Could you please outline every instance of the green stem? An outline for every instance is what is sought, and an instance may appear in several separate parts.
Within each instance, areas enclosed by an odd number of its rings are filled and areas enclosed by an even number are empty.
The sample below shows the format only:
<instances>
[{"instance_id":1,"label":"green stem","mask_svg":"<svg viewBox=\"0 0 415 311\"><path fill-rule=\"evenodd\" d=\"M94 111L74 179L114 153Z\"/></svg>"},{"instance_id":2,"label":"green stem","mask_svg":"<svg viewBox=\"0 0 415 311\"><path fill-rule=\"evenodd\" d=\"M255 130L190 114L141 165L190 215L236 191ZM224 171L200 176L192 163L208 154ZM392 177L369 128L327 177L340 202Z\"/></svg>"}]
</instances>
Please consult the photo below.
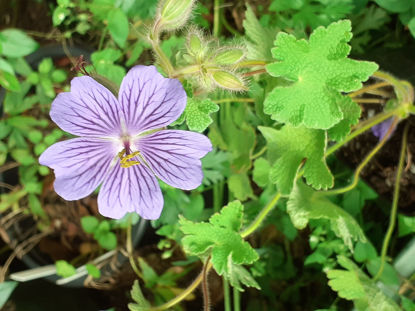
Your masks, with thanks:
<instances>
[{"instance_id":1,"label":"green stem","mask_svg":"<svg viewBox=\"0 0 415 311\"><path fill-rule=\"evenodd\" d=\"M103 44L105 38L108 32L108 27L105 27L101 35L98 47L98 51L101 51Z\"/></svg>"},{"instance_id":2,"label":"green stem","mask_svg":"<svg viewBox=\"0 0 415 311\"><path fill-rule=\"evenodd\" d=\"M241 310L240 301L240 292L234 287L233 288L234 307L234 311L239 311Z\"/></svg>"},{"instance_id":3,"label":"green stem","mask_svg":"<svg viewBox=\"0 0 415 311\"><path fill-rule=\"evenodd\" d=\"M223 278L224 297L224 311L231 311L231 303L230 290L229 283L223 276L222 280Z\"/></svg>"},{"instance_id":4,"label":"green stem","mask_svg":"<svg viewBox=\"0 0 415 311\"><path fill-rule=\"evenodd\" d=\"M244 238L248 236L252 233L260 226L262 222L268 214L276 205L281 196L281 192L278 192L268 204L264 207L251 224L240 233L241 237Z\"/></svg>"},{"instance_id":5,"label":"green stem","mask_svg":"<svg viewBox=\"0 0 415 311\"><path fill-rule=\"evenodd\" d=\"M244 60L246 61L242 61L236 64L237 67L240 68L249 67L264 66L266 65L266 61L258 60Z\"/></svg>"},{"instance_id":6,"label":"green stem","mask_svg":"<svg viewBox=\"0 0 415 311\"><path fill-rule=\"evenodd\" d=\"M375 125L380 123L396 114L402 108L398 107L394 109L380 114L378 114L370 119L367 120L361 124L363 125L348 135L343 141L339 142L327 149L326 153L326 157L330 155L336 151L345 144L364 132L371 128Z\"/></svg>"},{"instance_id":7,"label":"green stem","mask_svg":"<svg viewBox=\"0 0 415 311\"><path fill-rule=\"evenodd\" d=\"M399 161L398 168L396 176L393 199L391 214L390 216L388 229L383 242L381 253L381 263L378 271L373 279L375 281L379 279L383 272L385 264L387 252L390 240L392 236L396 223L396 219L398 206L399 196L400 182L404 164L406 150L407 148L407 139L409 126L409 122L405 125L401 148Z\"/></svg>"},{"instance_id":8,"label":"green stem","mask_svg":"<svg viewBox=\"0 0 415 311\"><path fill-rule=\"evenodd\" d=\"M161 47L158 42L158 38L152 41L153 52L154 51L159 62L161 67L170 78L173 75L174 69L169 59L166 55L161 48Z\"/></svg>"},{"instance_id":9,"label":"green stem","mask_svg":"<svg viewBox=\"0 0 415 311\"><path fill-rule=\"evenodd\" d=\"M387 140L390 136L392 134L393 130L399 121L399 117L395 117L392 123L387 132L382 139L376 146L366 157L362 162L357 168L354 174L353 178L353 182L349 185L343 188L341 188L329 191L320 192L321 194L326 195L335 195L347 192L354 188L358 183L360 174L363 169L367 164L382 147L383 147Z\"/></svg>"},{"instance_id":10,"label":"green stem","mask_svg":"<svg viewBox=\"0 0 415 311\"><path fill-rule=\"evenodd\" d=\"M213 36L217 38L219 36L220 28L220 7L221 1L219 0L214 0L214 13Z\"/></svg>"},{"instance_id":11,"label":"green stem","mask_svg":"<svg viewBox=\"0 0 415 311\"><path fill-rule=\"evenodd\" d=\"M132 242L132 222L131 217L130 217L126 232L127 235L126 244L127 251L130 264L133 270L139 278L143 279L143 276L140 270L139 270L133 257Z\"/></svg>"},{"instance_id":12,"label":"green stem","mask_svg":"<svg viewBox=\"0 0 415 311\"><path fill-rule=\"evenodd\" d=\"M213 185L213 206L214 212L219 212L222 206L223 201L224 187L224 182L222 181L219 182Z\"/></svg>"},{"instance_id":13,"label":"green stem","mask_svg":"<svg viewBox=\"0 0 415 311\"><path fill-rule=\"evenodd\" d=\"M251 156L250 157L251 160L253 160L259 157L267 151L267 146L264 146L262 149L255 154L254 154Z\"/></svg>"},{"instance_id":14,"label":"green stem","mask_svg":"<svg viewBox=\"0 0 415 311\"><path fill-rule=\"evenodd\" d=\"M225 15L222 14L221 17L221 21L226 29L233 35L239 37L241 34L229 24L225 16Z\"/></svg>"},{"instance_id":15,"label":"green stem","mask_svg":"<svg viewBox=\"0 0 415 311\"><path fill-rule=\"evenodd\" d=\"M224 98L226 99L214 100L212 101L217 104L232 102L249 102L247 103L255 102L255 99L251 98Z\"/></svg>"}]
</instances>

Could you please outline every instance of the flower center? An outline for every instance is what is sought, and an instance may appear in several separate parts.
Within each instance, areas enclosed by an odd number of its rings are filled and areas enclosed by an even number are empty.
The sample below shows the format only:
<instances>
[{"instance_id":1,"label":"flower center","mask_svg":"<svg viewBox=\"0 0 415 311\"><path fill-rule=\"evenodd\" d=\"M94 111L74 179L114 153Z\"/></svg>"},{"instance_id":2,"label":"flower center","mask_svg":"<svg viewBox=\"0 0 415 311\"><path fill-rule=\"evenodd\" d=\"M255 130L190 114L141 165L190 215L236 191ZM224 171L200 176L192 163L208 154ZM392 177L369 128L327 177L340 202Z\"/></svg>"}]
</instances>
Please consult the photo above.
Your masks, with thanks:
<instances>
[{"instance_id":1,"label":"flower center","mask_svg":"<svg viewBox=\"0 0 415 311\"><path fill-rule=\"evenodd\" d=\"M130 136L128 135L125 135L121 136L122 143L124 147L118 154L118 156L120 159L120 164L122 168L127 168L136 165L141 165L140 161L134 160L135 157L140 156L140 152L139 151L131 152L130 143Z\"/></svg>"}]
</instances>

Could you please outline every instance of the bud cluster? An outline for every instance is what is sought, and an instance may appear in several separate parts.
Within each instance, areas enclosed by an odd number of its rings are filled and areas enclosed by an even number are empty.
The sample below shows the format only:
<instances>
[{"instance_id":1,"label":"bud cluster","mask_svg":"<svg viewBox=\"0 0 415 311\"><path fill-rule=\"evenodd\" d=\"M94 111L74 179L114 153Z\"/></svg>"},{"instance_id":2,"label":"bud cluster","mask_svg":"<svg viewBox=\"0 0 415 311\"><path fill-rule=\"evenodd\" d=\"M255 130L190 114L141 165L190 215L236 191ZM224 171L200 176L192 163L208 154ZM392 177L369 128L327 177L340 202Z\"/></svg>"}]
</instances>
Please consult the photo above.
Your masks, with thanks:
<instances>
[{"instance_id":1,"label":"bud cluster","mask_svg":"<svg viewBox=\"0 0 415 311\"><path fill-rule=\"evenodd\" d=\"M186 40L186 47L187 53L183 57L189 66L187 71L182 72L182 74L191 74L197 77L197 81L203 89L211 90L218 87L232 91L243 91L247 89L241 75L236 72L236 65L245 58L245 52L243 48L238 46L230 46L218 47L218 43L214 40L208 40L200 30L194 28L189 30Z\"/></svg>"}]
</instances>

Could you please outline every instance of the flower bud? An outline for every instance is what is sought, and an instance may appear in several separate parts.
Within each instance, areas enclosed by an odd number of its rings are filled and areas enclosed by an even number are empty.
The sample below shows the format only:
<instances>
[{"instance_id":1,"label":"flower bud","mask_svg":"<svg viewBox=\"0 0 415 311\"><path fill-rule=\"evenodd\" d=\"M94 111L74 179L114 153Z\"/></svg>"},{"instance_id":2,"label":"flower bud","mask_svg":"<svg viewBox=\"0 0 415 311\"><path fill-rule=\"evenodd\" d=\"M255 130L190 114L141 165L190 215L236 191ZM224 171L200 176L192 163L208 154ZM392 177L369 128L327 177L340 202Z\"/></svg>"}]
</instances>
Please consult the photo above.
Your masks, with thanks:
<instances>
[{"instance_id":1,"label":"flower bud","mask_svg":"<svg viewBox=\"0 0 415 311\"><path fill-rule=\"evenodd\" d=\"M216 71L214 71L211 76L214 82L220 87L233 91L242 91L247 90L247 89L242 79L234 74L226 71L220 70Z\"/></svg>"},{"instance_id":2,"label":"flower bud","mask_svg":"<svg viewBox=\"0 0 415 311\"><path fill-rule=\"evenodd\" d=\"M195 0L163 0L158 10L157 15L157 19L159 20L159 24L160 30L174 30L179 28L183 26L187 21L192 11L193 5Z\"/></svg>"},{"instance_id":3,"label":"flower bud","mask_svg":"<svg viewBox=\"0 0 415 311\"><path fill-rule=\"evenodd\" d=\"M220 50L214 57L214 61L216 65L232 65L242 60L244 56L244 52L243 50L239 48L234 47L232 48L228 48Z\"/></svg>"}]
</instances>

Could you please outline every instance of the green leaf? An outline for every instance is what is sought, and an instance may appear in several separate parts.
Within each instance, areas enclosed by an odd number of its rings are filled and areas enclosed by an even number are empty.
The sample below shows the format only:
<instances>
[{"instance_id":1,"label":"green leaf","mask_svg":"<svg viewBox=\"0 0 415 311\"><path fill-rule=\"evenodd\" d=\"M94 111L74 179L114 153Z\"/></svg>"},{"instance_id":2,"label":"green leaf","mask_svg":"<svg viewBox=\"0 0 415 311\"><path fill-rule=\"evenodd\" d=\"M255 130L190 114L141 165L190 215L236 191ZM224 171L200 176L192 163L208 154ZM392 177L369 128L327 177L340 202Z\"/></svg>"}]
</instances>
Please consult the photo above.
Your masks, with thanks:
<instances>
[{"instance_id":1,"label":"green leaf","mask_svg":"<svg viewBox=\"0 0 415 311\"><path fill-rule=\"evenodd\" d=\"M101 274L101 271L95 265L91 264L86 264L86 267L88 274L92 276L92 277L97 279L100 278Z\"/></svg>"},{"instance_id":2,"label":"green leaf","mask_svg":"<svg viewBox=\"0 0 415 311\"><path fill-rule=\"evenodd\" d=\"M268 161L264 158L258 158L254 163L253 175L253 179L256 184L261 187L262 187L266 186L269 182L269 174L271 167Z\"/></svg>"},{"instance_id":3,"label":"green leaf","mask_svg":"<svg viewBox=\"0 0 415 311\"><path fill-rule=\"evenodd\" d=\"M371 243L367 242L365 243L358 241L355 246L355 249L353 255L355 260L360 263L363 262L377 258L377 254L376 250Z\"/></svg>"},{"instance_id":4,"label":"green leaf","mask_svg":"<svg viewBox=\"0 0 415 311\"><path fill-rule=\"evenodd\" d=\"M2 46L2 54L9 57L15 58L25 56L35 51L39 47L38 43L28 36L22 31L17 29L7 29L0 32L0 43Z\"/></svg>"},{"instance_id":5,"label":"green leaf","mask_svg":"<svg viewBox=\"0 0 415 311\"><path fill-rule=\"evenodd\" d=\"M32 194L29 194L28 198L29 204L30 209L33 215L36 215L42 218L46 218L47 217L45 212L42 207L41 203L36 195Z\"/></svg>"},{"instance_id":6,"label":"green leaf","mask_svg":"<svg viewBox=\"0 0 415 311\"><path fill-rule=\"evenodd\" d=\"M123 11L119 9L114 9L109 12L108 17L108 28L116 44L122 48L124 48L128 36L129 30L128 18L127 17Z\"/></svg>"},{"instance_id":7,"label":"green leaf","mask_svg":"<svg viewBox=\"0 0 415 311\"><path fill-rule=\"evenodd\" d=\"M213 121L209 114L219 111L219 106L211 101L210 99L206 99L202 100L194 98L188 98L187 105L184 112L186 120L186 123L191 131L203 132Z\"/></svg>"},{"instance_id":8,"label":"green leaf","mask_svg":"<svg viewBox=\"0 0 415 311\"><path fill-rule=\"evenodd\" d=\"M374 63L354 60L347 58L351 48L347 43L352 37L350 21L344 20L331 24L327 28L321 27L317 28L310 36L309 41L297 40L294 36L284 33L278 33L275 43L276 48L272 49L273 57L279 61L268 65L266 68L270 75L277 77L283 77L293 83L287 87L276 87L267 97L264 103L264 111L277 121L297 126L303 125L309 128L328 129L338 123L345 118L342 108L344 101L342 92L349 92L361 88L362 84L379 67Z\"/></svg>"},{"instance_id":9,"label":"green leaf","mask_svg":"<svg viewBox=\"0 0 415 311\"><path fill-rule=\"evenodd\" d=\"M324 197L324 192L317 192L300 181L298 181L291 194L287 203L287 210L295 227L298 229L302 229L306 227L310 219L326 219L330 221L331 228L338 237L342 238L345 244L353 251L353 240L356 241L366 242L365 236L359 225L353 217L345 211Z\"/></svg>"},{"instance_id":10,"label":"green leaf","mask_svg":"<svg viewBox=\"0 0 415 311\"><path fill-rule=\"evenodd\" d=\"M76 271L75 267L66 261L64 260L59 260L55 262L56 270L57 275L58 275L64 278L69 277L75 274L76 272Z\"/></svg>"},{"instance_id":11,"label":"green leaf","mask_svg":"<svg viewBox=\"0 0 415 311\"><path fill-rule=\"evenodd\" d=\"M338 123L328 130L328 134L331 139L336 141L340 141L344 139L350 132L351 126L357 124L359 120L361 114L361 110L360 106L355 103L349 96L343 96L338 104L343 114L343 119Z\"/></svg>"},{"instance_id":12,"label":"green leaf","mask_svg":"<svg viewBox=\"0 0 415 311\"><path fill-rule=\"evenodd\" d=\"M51 78L54 83L60 83L64 82L67 78L67 72L61 69L57 69L52 72Z\"/></svg>"},{"instance_id":13,"label":"green leaf","mask_svg":"<svg viewBox=\"0 0 415 311\"><path fill-rule=\"evenodd\" d=\"M250 264L258 259L258 255L247 242L245 242L236 230L242 226L243 206L238 202L232 202L224 207L220 213L217 213L212 216L209 223L204 222L196 223L186 220L183 216L179 219L180 229L185 235L182 240L183 247L188 254L193 255L197 255L203 258L210 252L211 254L211 261L216 272L220 275L231 272L228 269L228 258L230 255L232 263L237 265L246 264Z\"/></svg>"},{"instance_id":14,"label":"green leaf","mask_svg":"<svg viewBox=\"0 0 415 311\"><path fill-rule=\"evenodd\" d=\"M49 57L43 59L38 66L38 69L39 73L43 74L47 74L51 72L54 67L52 59Z\"/></svg>"},{"instance_id":15,"label":"green leaf","mask_svg":"<svg viewBox=\"0 0 415 311\"><path fill-rule=\"evenodd\" d=\"M208 153L202 160L202 166L204 177L203 181L203 185L209 186L224 180L226 175L227 177L230 172L230 159L229 153L223 151L219 151L215 148L213 151Z\"/></svg>"},{"instance_id":16,"label":"green leaf","mask_svg":"<svg viewBox=\"0 0 415 311\"><path fill-rule=\"evenodd\" d=\"M144 281L145 281L145 285L147 288L151 288L155 286L157 284L159 277L158 275L150 265L148 265L146 261L144 261L140 256L138 259L141 272L142 272Z\"/></svg>"},{"instance_id":17,"label":"green leaf","mask_svg":"<svg viewBox=\"0 0 415 311\"><path fill-rule=\"evenodd\" d=\"M259 290L261 289L257 282L255 280L249 272L248 270L247 270L243 267L239 265L235 265L232 261L231 255L229 255L228 258L228 265L225 274L226 279L228 279L230 283L233 287L239 291L244 291L242 285L244 285L248 287L253 287Z\"/></svg>"},{"instance_id":18,"label":"green leaf","mask_svg":"<svg viewBox=\"0 0 415 311\"><path fill-rule=\"evenodd\" d=\"M400 282L400 280L397 271L389 263L385 262L384 266L383 271L379 279L382 282L387 285L390 285L399 286ZM372 276L375 276L379 270L381 264L381 260L378 256L377 258L367 261L367 268L369 272Z\"/></svg>"},{"instance_id":19,"label":"green leaf","mask_svg":"<svg viewBox=\"0 0 415 311\"><path fill-rule=\"evenodd\" d=\"M96 217L92 216L85 216L81 218L81 224L84 231L88 233L94 233L98 227L99 223L98 219Z\"/></svg>"},{"instance_id":20,"label":"green leaf","mask_svg":"<svg viewBox=\"0 0 415 311\"><path fill-rule=\"evenodd\" d=\"M377 287L376 283L372 280L354 264L351 260L344 256L338 256L337 259L339 264L347 270L328 270L326 273L329 280L328 284L334 291L338 292L338 295L344 299L353 300L357 310L367 310L374 311L378 310L387 311L398 311L402 309L390 298L383 293L380 288Z\"/></svg>"},{"instance_id":21,"label":"green leaf","mask_svg":"<svg viewBox=\"0 0 415 311\"><path fill-rule=\"evenodd\" d=\"M130 292L132 299L137 303L130 303L129 302L128 307L130 311L144 311L148 309L151 305L150 304L145 298L140 288L139 284L137 280L135 280L132 288Z\"/></svg>"},{"instance_id":22,"label":"green leaf","mask_svg":"<svg viewBox=\"0 0 415 311\"><path fill-rule=\"evenodd\" d=\"M32 156L29 150L25 149L15 149L11 151L11 156L18 162L25 166L27 165L31 165L32 164L37 163L36 159Z\"/></svg>"},{"instance_id":23,"label":"green leaf","mask_svg":"<svg viewBox=\"0 0 415 311\"><path fill-rule=\"evenodd\" d=\"M11 192L2 194L0 194L0 212L2 212L8 208L15 205L16 204L18 204L19 200L24 197L27 193L28 192L24 189L20 189L22 190L15 190Z\"/></svg>"},{"instance_id":24,"label":"green leaf","mask_svg":"<svg viewBox=\"0 0 415 311\"><path fill-rule=\"evenodd\" d=\"M248 199L249 198L255 198L247 173L240 173L238 174L232 174L228 180L228 183L229 189L238 200L244 201Z\"/></svg>"},{"instance_id":25,"label":"green leaf","mask_svg":"<svg viewBox=\"0 0 415 311\"><path fill-rule=\"evenodd\" d=\"M308 129L304 127L293 127L286 124L281 130L265 127L257 127L267 140L269 159L272 164L270 175L270 180L276 184L280 192L285 195L290 193L294 184L296 174L301 163L306 159L304 166L304 176L308 184L312 186L316 189L326 189L333 186L333 177L325 161L326 135L324 131L320 130Z\"/></svg>"},{"instance_id":26,"label":"green leaf","mask_svg":"<svg viewBox=\"0 0 415 311\"><path fill-rule=\"evenodd\" d=\"M0 284L0 309L3 307L16 287L18 284L18 282L12 281L5 281L1 283Z\"/></svg>"},{"instance_id":27,"label":"green leaf","mask_svg":"<svg viewBox=\"0 0 415 311\"><path fill-rule=\"evenodd\" d=\"M53 25L56 26L60 25L70 13L70 12L71 11L64 7L60 7L59 5L53 12L52 17Z\"/></svg>"},{"instance_id":28,"label":"green leaf","mask_svg":"<svg viewBox=\"0 0 415 311\"><path fill-rule=\"evenodd\" d=\"M412 1L404 0L375 0L375 1L379 6L384 8L391 12L396 13L400 13L408 11L413 4L413 2Z\"/></svg>"},{"instance_id":29,"label":"green leaf","mask_svg":"<svg viewBox=\"0 0 415 311\"><path fill-rule=\"evenodd\" d=\"M19 82L15 76L14 74L5 71L1 71L0 69L0 85L4 87L6 89L13 92L19 92L21 89Z\"/></svg>"},{"instance_id":30,"label":"green leaf","mask_svg":"<svg viewBox=\"0 0 415 311\"><path fill-rule=\"evenodd\" d=\"M246 36L248 38L247 45L248 53L247 57L250 59L259 60L272 60L271 48L273 47L272 37L273 39L276 32L262 27L254 13L250 5L246 4L247 10L245 13L245 19L243 22L243 26L245 30Z\"/></svg>"},{"instance_id":31,"label":"green leaf","mask_svg":"<svg viewBox=\"0 0 415 311\"><path fill-rule=\"evenodd\" d=\"M117 239L116 235L112 232L105 232L107 233L100 234L97 239L100 246L107 250L112 250L116 248L117 246Z\"/></svg>"},{"instance_id":32,"label":"green leaf","mask_svg":"<svg viewBox=\"0 0 415 311\"><path fill-rule=\"evenodd\" d=\"M409 234L411 234L415 232L415 217L412 217L400 214L398 217L399 231L399 237L405 236Z\"/></svg>"},{"instance_id":33,"label":"green leaf","mask_svg":"<svg viewBox=\"0 0 415 311\"><path fill-rule=\"evenodd\" d=\"M0 141L0 166L4 164L7 158L8 149L6 144Z\"/></svg>"}]
</instances>

